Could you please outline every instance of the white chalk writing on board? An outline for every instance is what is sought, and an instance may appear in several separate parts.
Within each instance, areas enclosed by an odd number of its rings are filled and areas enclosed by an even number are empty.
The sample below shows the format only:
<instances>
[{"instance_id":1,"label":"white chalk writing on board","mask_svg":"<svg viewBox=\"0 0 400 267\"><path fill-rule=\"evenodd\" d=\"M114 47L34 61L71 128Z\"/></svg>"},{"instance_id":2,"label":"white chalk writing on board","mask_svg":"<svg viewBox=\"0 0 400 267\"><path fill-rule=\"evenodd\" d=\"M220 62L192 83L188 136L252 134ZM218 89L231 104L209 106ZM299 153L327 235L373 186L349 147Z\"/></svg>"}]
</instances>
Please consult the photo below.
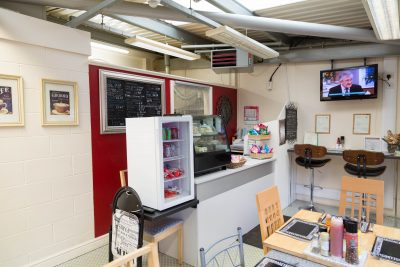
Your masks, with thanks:
<instances>
[{"instance_id":1,"label":"white chalk writing on board","mask_svg":"<svg viewBox=\"0 0 400 267\"><path fill-rule=\"evenodd\" d=\"M112 245L111 247L113 255L116 257L125 255L137 249L138 245L139 237L139 221L138 217L133 214L117 209L113 215L112 226Z\"/></svg>"}]
</instances>

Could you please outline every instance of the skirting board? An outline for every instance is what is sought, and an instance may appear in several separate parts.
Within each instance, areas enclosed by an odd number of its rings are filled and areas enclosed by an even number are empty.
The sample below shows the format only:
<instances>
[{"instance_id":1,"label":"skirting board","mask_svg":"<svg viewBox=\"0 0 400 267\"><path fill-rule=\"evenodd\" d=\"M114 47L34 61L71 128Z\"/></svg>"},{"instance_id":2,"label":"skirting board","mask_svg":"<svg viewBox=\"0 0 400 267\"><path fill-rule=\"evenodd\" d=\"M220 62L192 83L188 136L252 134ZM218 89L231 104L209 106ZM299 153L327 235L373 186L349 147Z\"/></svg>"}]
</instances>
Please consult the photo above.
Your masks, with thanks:
<instances>
[{"instance_id":1,"label":"skirting board","mask_svg":"<svg viewBox=\"0 0 400 267\"><path fill-rule=\"evenodd\" d=\"M25 267L51 267L65 262L73 259L84 254L108 244L109 236L110 235L106 234L101 236L85 242L50 256L41 260L34 262L24 266Z\"/></svg>"}]
</instances>

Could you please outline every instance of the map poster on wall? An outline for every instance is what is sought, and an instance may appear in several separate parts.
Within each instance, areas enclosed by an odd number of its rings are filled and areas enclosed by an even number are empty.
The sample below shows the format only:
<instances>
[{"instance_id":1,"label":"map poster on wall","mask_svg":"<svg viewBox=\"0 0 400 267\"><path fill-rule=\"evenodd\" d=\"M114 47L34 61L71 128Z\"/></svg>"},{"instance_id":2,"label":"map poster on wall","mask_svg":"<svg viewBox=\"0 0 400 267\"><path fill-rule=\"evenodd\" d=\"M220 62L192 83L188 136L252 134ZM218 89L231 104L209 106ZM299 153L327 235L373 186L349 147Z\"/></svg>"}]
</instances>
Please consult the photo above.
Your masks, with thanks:
<instances>
[{"instance_id":1,"label":"map poster on wall","mask_svg":"<svg viewBox=\"0 0 400 267\"><path fill-rule=\"evenodd\" d=\"M137 216L128 212L122 210L116 209L113 215L112 224L112 241L111 248L112 254L116 257L123 256L137 249L139 240L139 220Z\"/></svg>"},{"instance_id":2,"label":"map poster on wall","mask_svg":"<svg viewBox=\"0 0 400 267\"><path fill-rule=\"evenodd\" d=\"M244 123L247 124L253 125L258 123L259 119L259 107L257 106L244 106Z\"/></svg>"},{"instance_id":3,"label":"map poster on wall","mask_svg":"<svg viewBox=\"0 0 400 267\"><path fill-rule=\"evenodd\" d=\"M125 118L161 116L165 113L164 101L165 82L163 79L159 79L104 70L100 70L100 84L99 88L100 92L101 134L117 133L121 133L125 132Z\"/></svg>"}]
</instances>

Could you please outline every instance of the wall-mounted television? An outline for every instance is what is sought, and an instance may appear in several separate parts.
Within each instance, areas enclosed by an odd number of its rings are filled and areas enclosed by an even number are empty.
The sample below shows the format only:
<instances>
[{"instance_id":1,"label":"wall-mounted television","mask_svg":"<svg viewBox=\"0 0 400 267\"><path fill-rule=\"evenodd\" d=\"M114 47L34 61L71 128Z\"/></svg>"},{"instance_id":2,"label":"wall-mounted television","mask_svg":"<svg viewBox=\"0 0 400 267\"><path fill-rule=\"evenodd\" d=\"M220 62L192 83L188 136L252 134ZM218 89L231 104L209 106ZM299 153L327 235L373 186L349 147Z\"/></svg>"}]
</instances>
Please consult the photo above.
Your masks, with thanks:
<instances>
[{"instance_id":1,"label":"wall-mounted television","mask_svg":"<svg viewBox=\"0 0 400 267\"><path fill-rule=\"evenodd\" d=\"M320 72L320 101L350 100L353 99L366 99L377 98L378 93L377 89L378 73L378 67L377 63L372 65L369 65L328 70L324 70Z\"/></svg>"}]
</instances>

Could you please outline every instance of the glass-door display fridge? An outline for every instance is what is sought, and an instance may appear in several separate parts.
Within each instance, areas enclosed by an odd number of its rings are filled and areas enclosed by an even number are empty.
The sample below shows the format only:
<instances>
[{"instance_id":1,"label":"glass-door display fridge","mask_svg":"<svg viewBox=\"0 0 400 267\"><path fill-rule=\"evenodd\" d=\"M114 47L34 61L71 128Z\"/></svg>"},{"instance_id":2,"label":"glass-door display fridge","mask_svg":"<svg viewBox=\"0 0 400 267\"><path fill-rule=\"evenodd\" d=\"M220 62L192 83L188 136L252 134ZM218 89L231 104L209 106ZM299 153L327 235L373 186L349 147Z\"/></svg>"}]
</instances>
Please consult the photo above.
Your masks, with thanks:
<instances>
[{"instance_id":1,"label":"glass-door display fridge","mask_svg":"<svg viewBox=\"0 0 400 267\"><path fill-rule=\"evenodd\" d=\"M174 206L190 200L194 199L194 178L193 155L192 116L172 116L165 117L127 118L126 123L127 156L128 166L128 185L135 189L138 193L144 205L160 211Z\"/></svg>"},{"instance_id":2,"label":"glass-door display fridge","mask_svg":"<svg viewBox=\"0 0 400 267\"><path fill-rule=\"evenodd\" d=\"M222 169L226 167L226 165L230 163L231 159L231 154L228 139L224 125L220 116L212 115L207 115L203 116L193 116L193 135L194 157L194 174L197 176L208 172Z\"/></svg>"}]
</instances>

